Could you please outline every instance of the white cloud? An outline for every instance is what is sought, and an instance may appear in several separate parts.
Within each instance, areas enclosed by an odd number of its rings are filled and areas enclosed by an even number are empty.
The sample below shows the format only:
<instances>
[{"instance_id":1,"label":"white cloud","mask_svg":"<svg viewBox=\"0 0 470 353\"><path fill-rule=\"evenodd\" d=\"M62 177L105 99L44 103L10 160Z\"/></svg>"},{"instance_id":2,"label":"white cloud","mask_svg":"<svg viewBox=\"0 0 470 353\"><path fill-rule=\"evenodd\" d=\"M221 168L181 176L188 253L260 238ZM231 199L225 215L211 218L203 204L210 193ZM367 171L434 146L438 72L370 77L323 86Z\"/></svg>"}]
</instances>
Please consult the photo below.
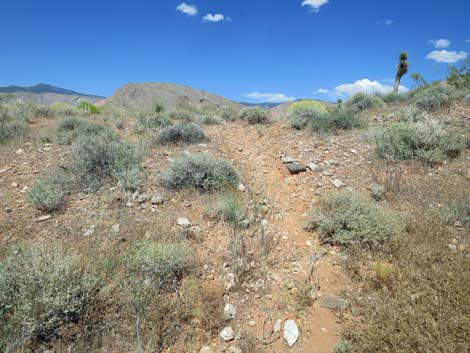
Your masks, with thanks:
<instances>
[{"instance_id":1,"label":"white cloud","mask_svg":"<svg viewBox=\"0 0 470 353\"><path fill-rule=\"evenodd\" d=\"M329 0L304 0L302 3L302 7L305 6L309 6L313 12L319 12L321 6L322 6L329 3Z\"/></svg>"},{"instance_id":2,"label":"white cloud","mask_svg":"<svg viewBox=\"0 0 470 353\"><path fill-rule=\"evenodd\" d=\"M333 90L329 90L324 88L317 90L318 93L328 96L333 97L338 97L351 96L358 93L364 93L373 94L377 93L382 94L387 94L393 92L393 86L383 84L378 81L372 81L368 79L362 79L353 83L343 84L336 86ZM402 93L408 91L408 88L400 84L399 88L399 92Z\"/></svg>"},{"instance_id":3,"label":"white cloud","mask_svg":"<svg viewBox=\"0 0 470 353\"><path fill-rule=\"evenodd\" d=\"M449 47L451 43L449 40L445 39L440 39L436 40L430 40L427 42L431 44L437 49L441 49Z\"/></svg>"},{"instance_id":4,"label":"white cloud","mask_svg":"<svg viewBox=\"0 0 470 353\"><path fill-rule=\"evenodd\" d=\"M426 59L433 60L438 63L446 63L451 64L463 59L466 59L468 55L469 54L463 51L458 52L454 51L441 50L439 51L433 51L426 56Z\"/></svg>"},{"instance_id":5,"label":"white cloud","mask_svg":"<svg viewBox=\"0 0 470 353\"><path fill-rule=\"evenodd\" d=\"M193 16L197 15L198 11L197 7L193 5L189 5L184 2L182 3L176 7L177 10L189 16Z\"/></svg>"},{"instance_id":6,"label":"white cloud","mask_svg":"<svg viewBox=\"0 0 470 353\"><path fill-rule=\"evenodd\" d=\"M470 43L470 39L466 39L466 41L465 39L466 43Z\"/></svg>"},{"instance_id":7,"label":"white cloud","mask_svg":"<svg viewBox=\"0 0 470 353\"><path fill-rule=\"evenodd\" d=\"M393 20L389 19L390 20L386 20L385 23L387 25L391 25L395 22Z\"/></svg>"},{"instance_id":8,"label":"white cloud","mask_svg":"<svg viewBox=\"0 0 470 353\"><path fill-rule=\"evenodd\" d=\"M267 93L254 92L244 95L248 98L255 100L259 102L277 103L281 103L295 100L295 97L287 96L283 94L279 93Z\"/></svg>"},{"instance_id":9,"label":"white cloud","mask_svg":"<svg viewBox=\"0 0 470 353\"><path fill-rule=\"evenodd\" d=\"M224 20L225 18L226 17L222 14L207 14L203 19L204 22L219 22Z\"/></svg>"}]
</instances>

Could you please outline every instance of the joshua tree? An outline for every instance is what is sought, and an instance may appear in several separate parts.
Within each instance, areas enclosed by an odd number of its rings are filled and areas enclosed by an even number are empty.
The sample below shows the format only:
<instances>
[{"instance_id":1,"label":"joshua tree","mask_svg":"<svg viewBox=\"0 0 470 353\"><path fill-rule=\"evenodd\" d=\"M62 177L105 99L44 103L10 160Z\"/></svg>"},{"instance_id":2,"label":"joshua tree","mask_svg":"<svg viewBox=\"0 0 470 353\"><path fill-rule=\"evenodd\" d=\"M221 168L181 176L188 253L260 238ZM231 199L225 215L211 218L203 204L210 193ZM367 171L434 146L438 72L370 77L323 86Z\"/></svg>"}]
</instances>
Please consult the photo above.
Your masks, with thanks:
<instances>
[{"instance_id":1,"label":"joshua tree","mask_svg":"<svg viewBox=\"0 0 470 353\"><path fill-rule=\"evenodd\" d=\"M394 88L394 93L398 93L398 91L400 84L401 79L408 71L409 66L408 61L408 55L406 52L402 52L399 57L399 61Z\"/></svg>"}]
</instances>

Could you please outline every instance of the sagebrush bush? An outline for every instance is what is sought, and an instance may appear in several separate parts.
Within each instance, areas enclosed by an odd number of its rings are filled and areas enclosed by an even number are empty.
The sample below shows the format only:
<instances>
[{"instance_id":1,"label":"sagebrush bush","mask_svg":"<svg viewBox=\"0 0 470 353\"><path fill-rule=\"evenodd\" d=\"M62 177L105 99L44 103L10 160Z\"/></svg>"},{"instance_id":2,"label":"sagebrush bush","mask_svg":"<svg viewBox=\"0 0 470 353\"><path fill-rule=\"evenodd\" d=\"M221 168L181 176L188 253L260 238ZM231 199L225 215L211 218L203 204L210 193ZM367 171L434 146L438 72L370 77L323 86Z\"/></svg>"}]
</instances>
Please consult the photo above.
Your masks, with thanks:
<instances>
[{"instance_id":1,"label":"sagebrush bush","mask_svg":"<svg viewBox=\"0 0 470 353\"><path fill-rule=\"evenodd\" d=\"M428 122L419 122L414 124L400 123L393 123L384 128L377 128L369 132L369 137L376 145L377 151L380 157L386 160L408 160L414 158L424 163L431 165L442 163L445 159L457 157L465 148L465 140L461 133L454 131L446 130L443 126L438 123Z\"/></svg>"},{"instance_id":2,"label":"sagebrush bush","mask_svg":"<svg viewBox=\"0 0 470 353\"><path fill-rule=\"evenodd\" d=\"M414 101L417 107L427 112L433 112L439 109L444 108L448 108L455 102L458 97L458 93L455 88L451 86L442 84L438 84L430 85L418 90L414 94Z\"/></svg>"},{"instance_id":3,"label":"sagebrush bush","mask_svg":"<svg viewBox=\"0 0 470 353\"><path fill-rule=\"evenodd\" d=\"M51 113L55 116L59 117L62 116L66 117L67 116L72 116L77 114L77 112L74 107L65 103L52 103L48 108Z\"/></svg>"},{"instance_id":4,"label":"sagebrush bush","mask_svg":"<svg viewBox=\"0 0 470 353\"><path fill-rule=\"evenodd\" d=\"M21 139L25 139L28 135L28 128L27 123L25 118L19 118L15 117L9 108L9 106L0 105L0 144L5 143L12 140Z\"/></svg>"},{"instance_id":5,"label":"sagebrush bush","mask_svg":"<svg viewBox=\"0 0 470 353\"><path fill-rule=\"evenodd\" d=\"M172 125L172 122L170 118L166 113L161 112L153 115L140 115L137 120L133 128L134 132L141 134L149 131L150 130L158 129L167 127Z\"/></svg>"},{"instance_id":6,"label":"sagebrush bush","mask_svg":"<svg viewBox=\"0 0 470 353\"><path fill-rule=\"evenodd\" d=\"M122 141L113 133L107 130L102 133L97 135L87 135L80 137L74 150L72 157L73 159L71 168L75 176L82 187L88 188L95 190L108 182L120 181L134 169L138 170L141 157L135 146Z\"/></svg>"},{"instance_id":7,"label":"sagebrush bush","mask_svg":"<svg viewBox=\"0 0 470 353\"><path fill-rule=\"evenodd\" d=\"M186 243L177 242L150 241L152 242L143 242L137 245L136 249L130 254L128 266L129 270L134 273L139 277L149 280L158 288L165 288L182 278L184 274L188 274L192 266L192 257L190 248Z\"/></svg>"},{"instance_id":8,"label":"sagebrush bush","mask_svg":"<svg viewBox=\"0 0 470 353\"><path fill-rule=\"evenodd\" d=\"M326 107L323 103L313 100L312 100L306 99L308 100L303 100L292 103L287 110L291 113L299 115L309 115L311 111L315 111L317 112L324 113L328 112Z\"/></svg>"},{"instance_id":9,"label":"sagebrush bush","mask_svg":"<svg viewBox=\"0 0 470 353\"><path fill-rule=\"evenodd\" d=\"M243 111L240 116L240 119L246 122L250 125L263 124L269 124L270 122L267 112L265 110L258 108L250 108Z\"/></svg>"},{"instance_id":10,"label":"sagebrush bush","mask_svg":"<svg viewBox=\"0 0 470 353\"><path fill-rule=\"evenodd\" d=\"M225 223L231 226L237 226L241 224L245 217L245 210L243 209L243 205L239 198L234 194L230 192L227 192L218 197L216 201L212 200L206 208L206 213L210 218L217 219L222 223Z\"/></svg>"},{"instance_id":11,"label":"sagebrush bush","mask_svg":"<svg viewBox=\"0 0 470 353\"><path fill-rule=\"evenodd\" d=\"M21 351L23 346L31 342L38 342L51 340L57 336L60 329L67 325L79 323L84 313L95 302L98 286L98 281L91 271L87 269L80 257L59 247L48 247L43 244L28 248L15 247L0 263L0 326L0 348L4 351Z\"/></svg>"},{"instance_id":12,"label":"sagebrush bush","mask_svg":"<svg viewBox=\"0 0 470 353\"><path fill-rule=\"evenodd\" d=\"M227 160L213 158L210 154L203 153L184 155L171 163L169 167L161 176L161 181L164 186L171 189L178 190L189 188L193 188L202 192L210 192L219 190L231 186L233 187L237 185L239 180L238 174L231 164Z\"/></svg>"},{"instance_id":13,"label":"sagebrush bush","mask_svg":"<svg viewBox=\"0 0 470 353\"><path fill-rule=\"evenodd\" d=\"M178 125L165 128L159 132L156 138L156 143L162 145L174 144L182 142L188 144L200 143L206 141L207 138L204 132L198 125L194 124L180 124Z\"/></svg>"},{"instance_id":14,"label":"sagebrush bush","mask_svg":"<svg viewBox=\"0 0 470 353\"><path fill-rule=\"evenodd\" d=\"M315 120L320 118L327 113L327 112L323 105L319 107L315 104L314 105L308 104L304 104L300 105L298 104L307 101L301 101L293 104L289 109L288 119L290 120L291 125L294 129L301 130L305 128ZM322 104L314 101L313 101L311 102L320 104Z\"/></svg>"},{"instance_id":15,"label":"sagebrush bush","mask_svg":"<svg viewBox=\"0 0 470 353\"><path fill-rule=\"evenodd\" d=\"M56 169L46 174L40 178L36 184L35 184L28 190L27 195L31 204L40 211L48 213L61 210L65 207L68 189L73 180L73 176L64 170L60 169Z\"/></svg>"},{"instance_id":16,"label":"sagebrush bush","mask_svg":"<svg viewBox=\"0 0 470 353\"><path fill-rule=\"evenodd\" d=\"M364 93L357 93L350 98L344 105L352 109L356 109L360 111L363 111L371 109L377 109L383 107L384 103L380 97Z\"/></svg>"},{"instance_id":17,"label":"sagebrush bush","mask_svg":"<svg viewBox=\"0 0 470 353\"><path fill-rule=\"evenodd\" d=\"M79 136L92 135L96 136L101 134L106 131L111 131L110 128L100 124L92 123L82 118L76 117L68 117L59 122L56 132L56 138L59 143L64 144L70 144L78 138Z\"/></svg>"},{"instance_id":18,"label":"sagebrush bush","mask_svg":"<svg viewBox=\"0 0 470 353\"><path fill-rule=\"evenodd\" d=\"M353 111L351 109L343 108L335 108L328 112L323 114L318 115L316 118L309 120L307 126L311 131L324 133L337 131L338 130L349 130L360 127L363 123L361 118Z\"/></svg>"},{"instance_id":19,"label":"sagebrush bush","mask_svg":"<svg viewBox=\"0 0 470 353\"><path fill-rule=\"evenodd\" d=\"M397 93L391 92L391 93L379 96L382 101L388 104L396 104L401 103L408 102L409 98L410 98L408 93Z\"/></svg>"},{"instance_id":20,"label":"sagebrush bush","mask_svg":"<svg viewBox=\"0 0 470 353\"><path fill-rule=\"evenodd\" d=\"M367 248L376 248L385 243L393 237L401 233L403 226L398 220L397 216L394 212L385 209L370 200L365 196L358 192L350 190L346 190L337 192L322 198L319 207L309 214L306 228L312 230L318 229L322 240L327 243L339 245L347 247L356 246Z\"/></svg>"},{"instance_id":21,"label":"sagebrush bush","mask_svg":"<svg viewBox=\"0 0 470 353\"><path fill-rule=\"evenodd\" d=\"M219 116L215 115L204 115L200 117L199 116L198 121L201 123L205 125L218 125L222 123L222 119Z\"/></svg>"}]
</instances>

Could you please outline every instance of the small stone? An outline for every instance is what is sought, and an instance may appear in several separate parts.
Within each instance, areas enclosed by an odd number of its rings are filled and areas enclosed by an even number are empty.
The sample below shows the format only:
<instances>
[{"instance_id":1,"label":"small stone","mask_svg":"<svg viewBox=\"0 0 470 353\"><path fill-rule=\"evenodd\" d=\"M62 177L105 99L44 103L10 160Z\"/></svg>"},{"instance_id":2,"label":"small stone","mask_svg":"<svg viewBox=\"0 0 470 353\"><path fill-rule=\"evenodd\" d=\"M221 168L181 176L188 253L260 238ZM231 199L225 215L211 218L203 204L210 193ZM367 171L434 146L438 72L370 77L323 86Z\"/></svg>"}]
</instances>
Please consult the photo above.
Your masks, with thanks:
<instances>
[{"instance_id":1,"label":"small stone","mask_svg":"<svg viewBox=\"0 0 470 353\"><path fill-rule=\"evenodd\" d=\"M36 219L38 220L35 221L39 222L42 222L47 220L51 218L51 215L46 215L42 216Z\"/></svg>"},{"instance_id":2,"label":"small stone","mask_svg":"<svg viewBox=\"0 0 470 353\"><path fill-rule=\"evenodd\" d=\"M290 163L286 165L288 169L291 174L298 174L304 172L306 172L307 169L305 165L298 163Z\"/></svg>"},{"instance_id":3,"label":"small stone","mask_svg":"<svg viewBox=\"0 0 470 353\"><path fill-rule=\"evenodd\" d=\"M354 149L351 149L350 152L354 154L355 154L359 153Z\"/></svg>"},{"instance_id":4,"label":"small stone","mask_svg":"<svg viewBox=\"0 0 470 353\"><path fill-rule=\"evenodd\" d=\"M235 318L236 314L237 311L235 306L229 303L226 303L224 309L224 319L227 320L232 320Z\"/></svg>"},{"instance_id":5,"label":"small stone","mask_svg":"<svg viewBox=\"0 0 470 353\"><path fill-rule=\"evenodd\" d=\"M246 188L243 183L240 183L238 186L238 191L243 192L247 191L246 190Z\"/></svg>"},{"instance_id":6,"label":"small stone","mask_svg":"<svg viewBox=\"0 0 470 353\"><path fill-rule=\"evenodd\" d=\"M269 276L272 280L277 281L281 280L280 279L280 275L277 273L270 273Z\"/></svg>"},{"instance_id":7,"label":"small stone","mask_svg":"<svg viewBox=\"0 0 470 353\"><path fill-rule=\"evenodd\" d=\"M191 226L191 222L187 218L183 217L179 217L177 220L177 225L183 227L189 227Z\"/></svg>"},{"instance_id":8,"label":"small stone","mask_svg":"<svg viewBox=\"0 0 470 353\"><path fill-rule=\"evenodd\" d=\"M459 221L455 221L454 223L454 227L459 228L464 228L461 222Z\"/></svg>"},{"instance_id":9,"label":"small stone","mask_svg":"<svg viewBox=\"0 0 470 353\"><path fill-rule=\"evenodd\" d=\"M18 155L23 155L25 153L23 149L19 148L21 149L16 150L15 154L16 153Z\"/></svg>"},{"instance_id":10,"label":"small stone","mask_svg":"<svg viewBox=\"0 0 470 353\"><path fill-rule=\"evenodd\" d=\"M239 347L235 346L230 346L228 349L227 353L242 353L242 351Z\"/></svg>"},{"instance_id":11,"label":"small stone","mask_svg":"<svg viewBox=\"0 0 470 353\"><path fill-rule=\"evenodd\" d=\"M142 204L150 200L150 196L143 194L138 196L137 201L140 204Z\"/></svg>"},{"instance_id":12,"label":"small stone","mask_svg":"<svg viewBox=\"0 0 470 353\"><path fill-rule=\"evenodd\" d=\"M299 332L297 324L292 320L287 320L284 324L284 338L286 341L289 347L292 347L297 341L299 337Z\"/></svg>"},{"instance_id":13,"label":"small stone","mask_svg":"<svg viewBox=\"0 0 470 353\"><path fill-rule=\"evenodd\" d=\"M164 202L164 198L160 195L154 195L151 200L152 205L162 205Z\"/></svg>"},{"instance_id":14,"label":"small stone","mask_svg":"<svg viewBox=\"0 0 470 353\"><path fill-rule=\"evenodd\" d=\"M220 337L226 342L232 341L234 338L234 332L232 328L233 327L226 327L220 332L219 337Z\"/></svg>"},{"instance_id":15,"label":"small stone","mask_svg":"<svg viewBox=\"0 0 470 353\"><path fill-rule=\"evenodd\" d=\"M258 279L255 283L254 287L255 287L256 290L260 290L263 289L265 285L265 281L262 279Z\"/></svg>"},{"instance_id":16,"label":"small stone","mask_svg":"<svg viewBox=\"0 0 470 353\"><path fill-rule=\"evenodd\" d=\"M287 164L293 163L297 162L297 159L294 158L289 156L283 156L281 160L282 160L282 163Z\"/></svg>"},{"instance_id":17,"label":"small stone","mask_svg":"<svg viewBox=\"0 0 470 353\"><path fill-rule=\"evenodd\" d=\"M111 228L111 233L112 233L116 234L120 232L120 225L118 224L114 224Z\"/></svg>"},{"instance_id":18,"label":"small stone","mask_svg":"<svg viewBox=\"0 0 470 353\"><path fill-rule=\"evenodd\" d=\"M250 320L248 323L249 326L252 327L256 326L256 321L254 320Z\"/></svg>"},{"instance_id":19,"label":"small stone","mask_svg":"<svg viewBox=\"0 0 470 353\"><path fill-rule=\"evenodd\" d=\"M274 332L280 332L282 327L282 320L278 319L275 323L273 329Z\"/></svg>"},{"instance_id":20,"label":"small stone","mask_svg":"<svg viewBox=\"0 0 470 353\"><path fill-rule=\"evenodd\" d=\"M334 179L333 181L332 179L332 184L337 188L339 189L340 188L346 185L345 184L343 181L342 181L338 179Z\"/></svg>"},{"instance_id":21,"label":"small stone","mask_svg":"<svg viewBox=\"0 0 470 353\"><path fill-rule=\"evenodd\" d=\"M306 166L311 170L315 172L321 172L324 170L321 167L314 163L311 163Z\"/></svg>"},{"instance_id":22,"label":"small stone","mask_svg":"<svg viewBox=\"0 0 470 353\"><path fill-rule=\"evenodd\" d=\"M199 353L214 353L211 347L207 346L203 346L199 351Z\"/></svg>"},{"instance_id":23,"label":"small stone","mask_svg":"<svg viewBox=\"0 0 470 353\"><path fill-rule=\"evenodd\" d=\"M96 225L92 225L91 227L84 232L83 236L86 237L90 236L94 234L96 230Z\"/></svg>"},{"instance_id":24,"label":"small stone","mask_svg":"<svg viewBox=\"0 0 470 353\"><path fill-rule=\"evenodd\" d=\"M19 186L19 184L15 182L14 181L11 185L11 187L16 188L20 187Z\"/></svg>"}]
</instances>

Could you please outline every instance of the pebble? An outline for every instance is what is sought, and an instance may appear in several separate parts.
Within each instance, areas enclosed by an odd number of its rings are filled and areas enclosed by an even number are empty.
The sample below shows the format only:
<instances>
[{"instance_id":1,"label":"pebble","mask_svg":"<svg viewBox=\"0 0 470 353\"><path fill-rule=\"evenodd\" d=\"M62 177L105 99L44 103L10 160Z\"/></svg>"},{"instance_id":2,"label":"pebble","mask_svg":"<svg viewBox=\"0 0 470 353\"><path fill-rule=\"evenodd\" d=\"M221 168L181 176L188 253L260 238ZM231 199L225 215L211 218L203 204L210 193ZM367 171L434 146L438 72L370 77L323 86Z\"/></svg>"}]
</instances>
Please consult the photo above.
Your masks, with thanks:
<instances>
[{"instance_id":1,"label":"pebble","mask_svg":"<svg viewBox=\"0 0 470 353\"><path fill-rule=\"evenodd\" d=\"M188 218L183 217L179 217L177 220L177 225L183 227L190 227L191 225L191 223Z\"/></svg>"},{"instance_id":2,"label":"pebble","mask_svg":"<svg viewBox=\"0 0 470 353\"><path fill-rule=\"evenodd\" d=\"M297 324L292 320L287 320L284 324L284 330L283 335L284 333L284 338L286 341L289 347L292 347L297 341L299 337L299 330Z\"/></svg>"},{"instance_id":3,"label":"pebble","mask_svg":"<svg viewBox=\"0 0 470 353\"><path fill-rule=\"evenodd\" d=\"M237 311L235 306L229 303L226 303L224 309L224 319L227 320L232 320L235 318Z\"/></svg>"},{"instance_id":4,"label":"pebble","mask_svg":"<svg viewBox=\"0 0 470 353\"><path fill-rule=\"evenodd\" d=\"M234 338L234 332L232 328L233 327L226 327L220 332L219 337L220 337L226 342L232 341Z\"/></svg>"}]
</instances>

